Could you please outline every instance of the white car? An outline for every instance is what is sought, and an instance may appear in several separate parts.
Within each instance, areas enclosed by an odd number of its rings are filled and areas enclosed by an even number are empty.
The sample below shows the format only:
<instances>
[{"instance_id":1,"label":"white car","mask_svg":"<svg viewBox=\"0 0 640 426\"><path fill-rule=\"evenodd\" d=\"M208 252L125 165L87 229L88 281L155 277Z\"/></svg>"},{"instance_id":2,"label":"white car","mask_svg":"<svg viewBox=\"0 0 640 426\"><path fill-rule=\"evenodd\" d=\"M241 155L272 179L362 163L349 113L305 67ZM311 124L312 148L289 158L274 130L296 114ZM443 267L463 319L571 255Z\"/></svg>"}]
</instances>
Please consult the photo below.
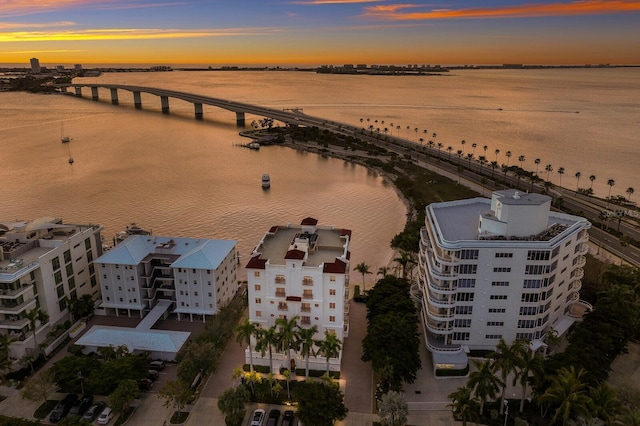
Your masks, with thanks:
<instances>
[{"instance_id":1,"label":"white car","mask_svg":"<svg viewBox=\"0 0 640 426\"><path fill-rule=\"evenodd\" d=\"M258 409L254 410L250 425L253 426L261 426L265 416L265 410L261 409Z\"/></svg>"},{"instance_id":2,"label":"white car","mask_svg":"<svg viewBox=\"0 0 640 426\"><path fill-rule=\"evenodd\" d=\"M97 424L101 425L105 425L109 423L109 422L113 416L112 408L106 407L99 416L97 420Z\"/></svg>"}]
</instances>

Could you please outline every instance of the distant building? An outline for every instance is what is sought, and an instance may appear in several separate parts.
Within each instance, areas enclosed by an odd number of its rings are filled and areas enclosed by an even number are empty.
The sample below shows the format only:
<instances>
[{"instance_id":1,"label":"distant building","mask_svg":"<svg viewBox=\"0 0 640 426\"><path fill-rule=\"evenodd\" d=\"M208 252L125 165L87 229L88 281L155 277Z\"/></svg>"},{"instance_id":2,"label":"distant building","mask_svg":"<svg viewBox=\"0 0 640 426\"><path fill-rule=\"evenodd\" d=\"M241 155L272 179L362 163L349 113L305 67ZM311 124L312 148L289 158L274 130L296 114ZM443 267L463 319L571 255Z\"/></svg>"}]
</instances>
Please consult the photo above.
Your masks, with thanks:
<instances>
[{"instance_id":1,"label":"distant building","mask_svg":"<svg viewBox=\"0 0 640 426\"><path fill-rule=\"evenodd\" d=\"M102 307L106 314L144 317L149 312L161 301L169 301L166 311L177 315L178 319L200 320L205 321L206 316L214 315L233 298L237 290L237 267L236 242L232 240L217 240L134 235L114 247L95 261L99 272L102 297Z\"/></svg>"},{"instance_id":2,"label":"distant building","mask_svg":"<svg viewBox=\"0 0 640 426\"><path fill-rule=\"evenodd\" d=\"M522 193L515 190L494 191L491 199L481 198L431 204L426 209L425 227L421 230L420 251L420 265L421 314L427 347L432 352L435 368L464 368L467 364L467 352L474 350L493 350L501 338L509 342L519 339L529 340L533 350L544 350L546 335L552 330L561 335L591 307L579 298L590 224L585 218L550 211L551 198L545 195Z\"/></svg>"},{"instance_id":3,"label":"distant building","mask_svg":"<svg viewBox=\"0 0 640 426\"><path fill-rule=\"evenodd\" d=\"M75 64L74 66L74 70L77 71L81 71L83 69L81 64Z\"/></svg>"},{"instance_id":4,"label":"distant building","mask_svg":"<svg viewBox=\"0 0 640 426\"><path fill-rule=\"evenodd\" d=\"M57 65L56 67L56 71L64 71L65 69L63 65Z\"/></svg>"},{"instance_id":5,"label":"distant building","mask_svg":"<svg viewBox=\"0 0 640 426\"><path fill-rule=\"evenodd\" d=\"M41 67L38 58L31 58L30 60L31 72L37 74L41 72Z\"/></svg>"},{"instance_id":6,"label":"distant building","mask_svg":"<svg viewBox=\"0 0 640 426\"><path fill-rule=\"evenodd\" d=\"M325 330L334 334L341 342L348 334L349 267L351 231L318 225L318 220L306 217L299 225L273 226L256 246L246 266L248 278L249 320L264 329L272 327L278 318L289 319L299 316L298 324L306 328L318 326L317 340L323 339ZM326 359L320 356L310 358L310 369L325 370ZM273 353L274 367L286 367L286 353ZM256 364L269 366L269 357L254 351L253 359ZM342 350L337 358L330 360L330 370L340 370ZM297 365L302 367L306 361L301 357L293 358ZM249 355L247 348L246 357L248 363ZM255 350L255 339L252 345Z\"/></svg>"},{"instance_id":7,"label":"distant building","mask_svg":"<svg viewBox=\"0 0 640 426\"><path fill-rule=\"evenodd\" d=\"M99 225L89 225L67 224L58 218L43 218L32 221L0 222L0 335L7 335L17 340L10 345L9 355L18 358L34 350L36 346L46 342L48 333L54 325L69 319L68 303L87 294L97 299L99 292L99 286L92 261L103 253L100 233L103 228ZM36 310L44 315L35 322L36 342L30 320L24 317L25 313ZM47 354L53 349L49 347Z\"/></svg>"}]
</instances>

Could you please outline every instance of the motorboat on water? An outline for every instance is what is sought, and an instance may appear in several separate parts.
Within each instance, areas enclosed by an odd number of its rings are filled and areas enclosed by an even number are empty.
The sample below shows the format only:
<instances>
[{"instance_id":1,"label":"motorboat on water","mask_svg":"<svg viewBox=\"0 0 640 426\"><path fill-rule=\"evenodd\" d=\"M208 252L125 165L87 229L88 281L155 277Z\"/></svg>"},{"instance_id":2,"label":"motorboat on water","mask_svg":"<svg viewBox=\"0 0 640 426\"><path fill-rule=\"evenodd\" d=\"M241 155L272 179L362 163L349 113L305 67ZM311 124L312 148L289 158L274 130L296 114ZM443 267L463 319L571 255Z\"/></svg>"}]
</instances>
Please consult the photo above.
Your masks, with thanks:
<instances>
[{"instance_id":1,"label":"motorboat on water","mask_svg":"<svg viewBox=\"0 0 640 426\"><path fill-rule=\"evenodd\" d=\"M269 174L266 174L266 173L262 175L262 188L265 189L266 189L270 187L270 178Z\"/></svg>"},{"instance_id":2,"label":"motorboat on water","mask_svg":"<svg viewBox=\"0 0 640 426\"><path fill-rule=\"evenodd\" d=\"M133 221L130 225L126 226L126 230L118 232L114 238L114 246L125 240L130 236L137 235L152 235L152 232L143 228L139 226Z\"/></svg>"},{"instance_id":3,"label":"motorboat on water","mask_svg":"<svg viewBox=\"0 0 640 426\"><path fill-rule=\"evenodd\" d=\"M63 143L67 143L71 141L71 139L69 136L65 136L63 127L63 123L61 123L61 142Z\"/></svg>"}]
</instances>

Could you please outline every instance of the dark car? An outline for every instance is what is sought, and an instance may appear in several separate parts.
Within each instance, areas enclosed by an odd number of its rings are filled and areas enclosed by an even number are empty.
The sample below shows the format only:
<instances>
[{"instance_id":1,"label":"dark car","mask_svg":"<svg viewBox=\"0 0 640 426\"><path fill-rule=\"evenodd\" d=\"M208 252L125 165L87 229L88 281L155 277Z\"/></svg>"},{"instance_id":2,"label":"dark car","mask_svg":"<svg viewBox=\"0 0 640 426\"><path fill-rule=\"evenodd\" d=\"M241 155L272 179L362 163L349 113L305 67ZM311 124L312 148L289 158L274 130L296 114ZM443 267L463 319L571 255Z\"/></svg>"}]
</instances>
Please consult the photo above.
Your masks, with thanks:
<instances>
[{"instance_id":1,"label":"dark car","mask_svg":"<svg viewBox=\"0 0 640 426\"><path fill-rule=\"evenodd\" d=\"M280 411L276 409L271 409L273 410L270 410L266 425L267 426L276 426L281 415Z\"/></svg>"},{"instance_id":2,"label":"dark car","mask_svg":"<svg viewBox=\"0 0 640 426\"><path fill-rule=\"evenodd\" d=\"M165 362L160 360L155 360L157 361L152 361L149 365L149 370L162 371L165 367Z\"/></svg>"},{"instance_id":3,"label":"dark car","mask_svg":"<svg viewBox=\"0 0 640 426\"><path fill-rule=\"evenodd\" d=\"M152 386L153 385L153 381L148 379L140 379L139 384L139 390L145 391L149 390Z\"/></svg>"},{"instance_id":4,"label":"dark car","mask_svg":"<svg viewBox=\"0 0 640 426\"><path fill-rule=\"evenodd\" d=\"M157 380L159 376L159 372L155 370L148 370L148 373L146 378L153 381Z\"/></svg>"},{"instance_id":5,"label":"dark car","mask_svg":"<svg viewBox=\"0 0 640 426\"><path fill-rule=\"evenodd\" d=\"M93 402L93 395L85 395L75 402L73 404L68 414L70 416L81 416L88 410Z\"/></svg>"},{"instance_id":6,"label":"dark car","mask_svg":"<svg viewBox=\"0 0 640 426\"><path fill-rule=\"evenodd\" d=\"M294 412L291 410L286 410L284 412L282 421L281 426L293 426L295 417L294 416Z\"/></svg>"},{"instance_id":7,"label":"dark car","mask_svg":"<svg viewBox=\"0 0 640 426\"><path fill-rule=\"evenodd\" d=\"M82 418L90 422L93 422L104 409L106 407L106 403L99 401L90 407L84 414Z\"/></svg>"},{"instance_id":8,"label":"dark car","mask_svg":"<svg viewBox=\"0 0 640 426\"><path fill-rule=\"evenodd\" d=\"M62 400L57 403L50 416L49 420L53 423L57 423L63 418L67 415L72 406L78 399L77 395L73 394L67 394Z\"/></svg>"}]
</instances>

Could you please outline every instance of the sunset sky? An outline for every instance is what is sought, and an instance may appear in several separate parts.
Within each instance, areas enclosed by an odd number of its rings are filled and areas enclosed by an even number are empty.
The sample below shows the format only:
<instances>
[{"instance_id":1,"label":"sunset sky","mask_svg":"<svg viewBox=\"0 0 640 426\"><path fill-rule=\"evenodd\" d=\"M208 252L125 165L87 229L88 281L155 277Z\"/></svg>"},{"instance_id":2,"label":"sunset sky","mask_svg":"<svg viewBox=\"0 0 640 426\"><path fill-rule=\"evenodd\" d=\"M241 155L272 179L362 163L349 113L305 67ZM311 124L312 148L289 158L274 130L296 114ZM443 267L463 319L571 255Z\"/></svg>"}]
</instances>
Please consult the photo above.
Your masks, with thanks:
<instances>
[{"instance_id":1,"label":"sunset sky","mask_svg":"<svg viewBox=\"0 0 640 426\"><path fill-rule=\"evenodd\" d=\"M364 0L0 0L0 63L28 64L29 58L36 57L46 66L80 63L84 64L241 65L279 66L360 63L373 64L491 64L514 63L537 64L640 64L640 0L446 0L424 1Z\"/></svg>"}]
</instances>

